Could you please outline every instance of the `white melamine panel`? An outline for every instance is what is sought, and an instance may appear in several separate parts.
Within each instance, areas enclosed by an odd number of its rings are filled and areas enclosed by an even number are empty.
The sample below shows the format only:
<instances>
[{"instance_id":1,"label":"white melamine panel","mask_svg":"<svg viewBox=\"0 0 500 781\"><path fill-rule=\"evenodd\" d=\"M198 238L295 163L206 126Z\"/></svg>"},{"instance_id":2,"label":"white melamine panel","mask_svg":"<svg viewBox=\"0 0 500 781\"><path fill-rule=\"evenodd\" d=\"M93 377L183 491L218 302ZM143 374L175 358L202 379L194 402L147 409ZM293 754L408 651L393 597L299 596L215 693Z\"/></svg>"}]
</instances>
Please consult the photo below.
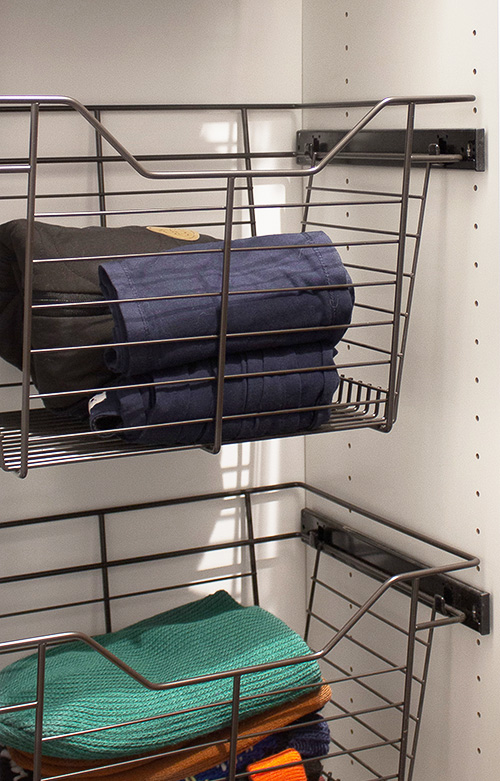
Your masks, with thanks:
<instances>
[{"instance_id":1,"label":"white melamine panel","mask_svg":"<svg viewBox=\"0 0 500 781\"><path fill-rule=\"evenodd\" d=\"M4 94L70 94L86 102L156 102L189 103L291 101L300 100L301 55L301 3L297 0L255 0L219 0L143 0L108 0L104 4L91 0L36 0L5 0L2 5L0 92Z\"/></svg>"},{"instance_id":2,"label":"white melamine panel","mask_svg":"<svg viewBox=\"0 0 500 781\"><path fill-rule=\"evenodd\" d=\"M494 594L500 588L498 510L500 502L498 474L499 450L498 390L500 375L498 196L498 24L496 3L432 2L406 3L387 0L332 2L304 1L304 100L324 98L325 84L330 84L332 96L346 100L381 98L387 95L475 93L478 101L447 108L433 107L417 113L417 127L485 127L487 135L487 173L436 171L433 175L424 231L398 422L389 435L366 431L306 438L306 475L312 483L441 540L478 554L482 558L481 571L463 576ZM438 632L422 729L415 781L433 778L462 781L478 776L488 781L498 779L499 753L497 736L500 645L495 632L481 639L465 628ZM348 178L353 187L376 184L377 169L344 166L331 175Z\"/></svg>"},{"instance_id":3,"label":"white melamine panel","mask_svg":"<svg viewBox=\"0 0 500 781\"><path fill-rule=\"evenodd\" d=\"M2 7L2 28L0 32L0 91L4 94L69 94L84 102L162 102L301 101L301 2L258 2L160 2L156 0L96 3L91 0L64 3L46 0L34 4L7 0ZM34 472L22 483L12 476L0 475L3 517L22 516L88 506L194 492L275 479L302 463L302 440L288 442L286 464L279 456L281 444L227 447L220 458L201 453L185 453L158 458L153 456L77 465ZM45 154L83 152L89 142L76 119L63 116L43 118L42 143ZM207 150L232 140L230 123L226 114L215 128L217 117L207 115L206 124L193 120L196 138L180 123L177 136L171 129L169 147L187 142L190 151ZM259 147L290 144L296 126L275 126L269 116L260 115L252 141ZM132 148L146 148L149 135L155 136L153 146L162 140L162 127L124 126L116 116L112 129ZM20 132L7 139L7 154L22 155ZM267 19L257 37L252 34L251 26L259 15ZM15 380L16 372L4 363L0 374L7 381ZM61 182L40 182L48 190L61 186ZM20 211L0 216L0 220L23 216ZM291 11L285 36L284 9ZM53 124L64 127L61 141Z\"/></svg>"},{"instance_id":4,"label":"white melamine panel","mask_svg":"<svg viewBox=\"0 0 500 781\"><path fill-rule=\"evenodd\" d=\"M0 37L0 93L5 94L70 94L84 103L300 102L301 96L301 0L211 1L109 0L103 4L92 0L40 0L36 3L8 0L2 3ZM12 474L0 473L0 516L2 520L179 496L293 479L303 474L303 439L297 438L285 441L225 446L218 457L200 451L127 458L33 470L23 482ZM113 128L133 150L167 142L165 152L212 150L234 145L233 125L224 114L207 115L205 123L192 122L189 130L178 118L178 133L169 128L170 143L165 141L161 125L131 127L115 117ZM92 135L75 128L75 120L68 115L44 116L41 142L45 154L92 151ZM297 124L260 114L252 140L258 148L290 146ZM22 548L28 567L41 566L50 537L33 530L28 541L24 537ZM25 155L27 151L16 120L0 154ZM78 530L73 536L64 534L64 543L78 552L95 543L94 531ZM90 186L84 175L72 186L41 174L40 187L48 192L70 187L84 190ZM267 585L266 594L272 601L271 610L290 609L286 589ZM165 539L181 542L183 529L173 520L160 528ZM8 546L0 546L0 572L5 568L12 550L19 556L19 543L10 536ZM0 382L16 381L17 371L2 363ZM19 209L0 212L0 222L24 215ZM125 520L118 531L133 542L135 533ZM280 202L282 193L256 193L261 202L270 197ZM63 140L59 139L54 123L64 126ZM94 584L81 581L78 587L92 591ZM23 181L17 181L14 191L22 190ZM284 226L269 223L270 229L279 230ZM255 22L263 19L256 36ZM88 203L77 203L78 208L90 208ZM28 626L15 631L26 635ZM282 586L286 585L286 576L281 572Z\"/></svg>"}]
</instances>

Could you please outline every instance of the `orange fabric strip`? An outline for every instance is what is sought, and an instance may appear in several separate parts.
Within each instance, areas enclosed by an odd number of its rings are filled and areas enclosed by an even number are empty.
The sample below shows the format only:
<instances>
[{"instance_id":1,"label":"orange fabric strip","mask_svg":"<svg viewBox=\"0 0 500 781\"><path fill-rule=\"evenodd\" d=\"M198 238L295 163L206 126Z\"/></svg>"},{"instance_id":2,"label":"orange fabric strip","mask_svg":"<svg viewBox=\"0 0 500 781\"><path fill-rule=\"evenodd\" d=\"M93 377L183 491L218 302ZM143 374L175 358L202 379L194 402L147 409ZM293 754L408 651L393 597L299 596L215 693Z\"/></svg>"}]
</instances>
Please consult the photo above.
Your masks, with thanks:
<instances>
[{"instance_id":1,"label":"orange fabric strip","mask_svg":"<svg viewBox=\"0 0 500 781\"><path fill-rule=\"evenodd\" d=\"M250 774L251 781L307 781L307 777L303 766L301 762L301 757L299 753L296 749L289 748L277 754L263 759L248 766L247 770Z\"/></svg>"}]
</instances>

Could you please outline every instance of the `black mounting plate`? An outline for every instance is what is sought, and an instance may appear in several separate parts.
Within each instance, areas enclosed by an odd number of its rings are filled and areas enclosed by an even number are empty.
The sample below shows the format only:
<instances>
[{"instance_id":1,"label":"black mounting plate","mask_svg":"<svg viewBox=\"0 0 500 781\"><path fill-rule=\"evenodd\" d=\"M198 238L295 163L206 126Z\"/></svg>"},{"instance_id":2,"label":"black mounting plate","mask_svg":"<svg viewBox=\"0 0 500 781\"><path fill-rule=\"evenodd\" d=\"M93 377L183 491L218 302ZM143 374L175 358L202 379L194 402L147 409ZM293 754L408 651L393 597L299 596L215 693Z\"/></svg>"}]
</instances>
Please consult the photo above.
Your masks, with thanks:
<instances>
[{"instance_id":1,"label":"black mounting plate","mask_svg":"<svg viewBox=\"0 0 500 781\"><path fill-rule=\"evenodd\" d=\"M382 582L395 574L423 569L427 566L339 522L308 509L303 509L301 516L302 539L316 549L321 546L326 553L355 569ZM440 610L442 601L448 606L463 612L465 616L464 625L476 631L482 636L490 633L490 594L467 584L451 576L439 573L421 579L419 597L420 601L431 606L436 605L437 609L445 614L445 610ZM409 588L401 583L398 588L406 592Z\"/></svg>"},{"instance_id":2,"label":"black mounting plate","mask_svg":"<svg viewBox=\"0 0 500 781\"><path fill-rule=\"evenodd\" d=\"M477 129L453 129L437 130L417 129L413 130L413 152L415 164L423 164L427 161L417 159L421 155L435 157L432 163L454 169L469 169L477 171L485 171L485 130ZM404 152L406 131L398 129L360 131L342 151L332 159L331 163L350 163L366 165L392 165L401 163ZM314 155L317 163L347 134L348 130L299 130L297 134L296 149L297 163L310 166ZM457 161L447 161L442 155L461 155L462 159Z\"/></svg>"}]
</instances>

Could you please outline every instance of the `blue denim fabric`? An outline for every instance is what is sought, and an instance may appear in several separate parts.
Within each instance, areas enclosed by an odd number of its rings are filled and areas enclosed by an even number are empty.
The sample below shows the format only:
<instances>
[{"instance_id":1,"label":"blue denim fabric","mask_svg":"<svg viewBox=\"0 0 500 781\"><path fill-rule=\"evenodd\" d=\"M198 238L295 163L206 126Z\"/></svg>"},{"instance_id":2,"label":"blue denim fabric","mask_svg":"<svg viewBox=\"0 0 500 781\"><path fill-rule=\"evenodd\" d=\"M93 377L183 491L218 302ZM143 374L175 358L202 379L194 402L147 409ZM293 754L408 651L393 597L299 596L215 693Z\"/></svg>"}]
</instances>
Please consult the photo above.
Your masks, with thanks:
<instances>
[{"instance_id":1,"label":"blue denim fabric","mask_svg":"<svg viewBox=\"0 0 500 781\"><path fill-rule=\"evenodd\" d=\"M114 323L114 341L119 342L172 339L169 343L117 346L108 350L106 358L109 368L121 375L139 375L212 358L217 354L222 276L222 242L206 243L185 255L174 250L161 256L142 258L133 257L101 264L99 271L101 287L106 298L110 299ZM350 285L351 280L328 236L321 231L307 233L276 235L237 240L232 243L230 291L254 291L230 295L228 317L228 336L226 352L230 354L316 341L328 341L332 347L339 341L350 322L354 298L353 287L323 290L299 290L294 288L330 285ZM188 297L125 303L112 303L117 299L175 295ZM300 328L321 330L267 336L265 331ZM262 292L277 288L289 288L280 292ZM264 332L257 335L248 334L255 331Z\"/></svg>"},{"instance_id":2,"label":"blue denim fabric","mask_svg":"<svg viewBox=\"0 0 500 781\"><path fill-rule=\"evenodd\" d=\"M223 423L223 441L233 441L295 433L317 427L328 419L329 410L307 410L303 408L330 404L339 380L333 361L335 349L324 344L308 344L295 347L253 352L227 357L225 372L224 395L224 416L267 412L276 410L278 414L254 414L246 418L227 420ZM124 383L156 383L167 382L171 384L109 390L93 399L89 406L90 425L93 430L138 426L137 430L120 432L120 436L132 442L148 445L176 446L212 442L214 437L214 425L212 421L194 421L214 416L216 403L216 361L206 361L191 364L172 370L124 379ZM262 376L243 376L254 372L286 372ZM144 428L145 426L168 423L157 428ZM300 411L279 414L287 409ZM179 421L193 421L181 426Z\"/></svg>"}]
</instances>

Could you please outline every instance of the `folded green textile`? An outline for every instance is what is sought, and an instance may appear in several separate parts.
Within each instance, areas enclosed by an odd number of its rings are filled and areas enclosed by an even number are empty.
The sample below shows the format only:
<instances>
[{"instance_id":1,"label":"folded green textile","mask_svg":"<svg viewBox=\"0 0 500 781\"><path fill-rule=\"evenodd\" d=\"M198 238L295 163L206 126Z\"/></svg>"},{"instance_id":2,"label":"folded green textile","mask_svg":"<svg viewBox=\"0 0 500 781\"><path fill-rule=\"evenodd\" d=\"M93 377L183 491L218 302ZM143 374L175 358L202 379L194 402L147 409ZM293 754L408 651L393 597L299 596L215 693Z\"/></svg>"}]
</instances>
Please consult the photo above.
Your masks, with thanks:
<instances>
[{"instance_id":1,"label":"folded green textile","mask_svg":"<svg viewBox=\"0 0 500 781\"><path fill-rule=\"evenodd\" d=\"M152 691L133 679L85 643L74 641L47 650L43 736L91 729L181 711L176 714L98 732L67 736L44 744L43 755L80 759L130 756L181 743L228 725L231 719L231 703L222 701L232 699L232 677L160 691ZM282 621L258 606L242 607L225 592L219 591L213 595L155 616L113 633L97 636L95 640L152 682L163 683L310 654L306 643ZM320 668L314 660L241 676L241 697L258 696L240 703L240 719L246 718L304 694L308 689L291 692L278 690L307 684L320 685ZM0 707L35 700L37 655L33 654L15 662L0 672ZM34 744L34 710L26 710L0 715L0 743L31 752Z\"/></svg>"}]
</instances>

